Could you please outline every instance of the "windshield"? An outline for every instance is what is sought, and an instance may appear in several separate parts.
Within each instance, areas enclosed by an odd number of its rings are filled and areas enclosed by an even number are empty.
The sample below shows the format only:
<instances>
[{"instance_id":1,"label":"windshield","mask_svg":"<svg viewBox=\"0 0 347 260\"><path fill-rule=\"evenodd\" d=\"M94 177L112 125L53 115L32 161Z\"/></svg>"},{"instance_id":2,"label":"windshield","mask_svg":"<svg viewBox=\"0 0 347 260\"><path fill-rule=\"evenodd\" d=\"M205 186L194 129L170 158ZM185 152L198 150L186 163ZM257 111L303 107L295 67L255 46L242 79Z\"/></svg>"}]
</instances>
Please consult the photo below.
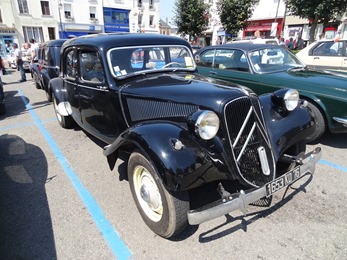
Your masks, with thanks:
<instances>
[{"instance_id":1,"label":"windshield","mask_svg":"<svg viewBox=\"0 0 347 260\"><path fill-rule=\"evenodd\" d=\"M268 73L281 71L285 71L289 69L296 68L304 68L306 64L304 64L297 59L295 55L285 48L273 47L267 47L269 48L260 49L253 51L249 52L248 55L249 60L255 72L262 73Z\"/></svg>"},{"instance_id":2,"label":"windshield","mask_svg":"<svg viewBox=\"0 0 347 260\"><path fill-rule=\"evenodd\" d=\"M160 70L168 71L179 70L188 70L192 71L195 70L195 63L191 51L185 46L137 46L133 47L128 47L111 49L107 55L108 63L111 69L113 76L117 78L124 78L138 74L149 73Z\"/></svg>"}]
</instances>

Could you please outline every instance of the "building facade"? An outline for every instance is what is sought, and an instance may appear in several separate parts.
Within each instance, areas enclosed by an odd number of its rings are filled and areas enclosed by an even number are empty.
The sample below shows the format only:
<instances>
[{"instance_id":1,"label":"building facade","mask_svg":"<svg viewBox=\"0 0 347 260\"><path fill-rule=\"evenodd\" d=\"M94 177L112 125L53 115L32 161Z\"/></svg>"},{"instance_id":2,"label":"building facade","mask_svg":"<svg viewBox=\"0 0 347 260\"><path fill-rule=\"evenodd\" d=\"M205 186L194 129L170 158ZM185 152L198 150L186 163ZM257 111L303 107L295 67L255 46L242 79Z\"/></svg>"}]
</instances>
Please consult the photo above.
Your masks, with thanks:
<instances>
[{"instance_id":1,"label":"building facade","mask_svg":"<svg viewBox=\"0 0 347 260\"><path fill-rule=\"evenodd\" d=\"M107 32L105 33L117 32L150 33L159 33L159 24L160 0L0 0L0 55L7 55L9 50L6 48L15 42L21 45L33 38L38 42L43 42L54 39L69 38L83 35Z\"/></svg>"}]
</instances>

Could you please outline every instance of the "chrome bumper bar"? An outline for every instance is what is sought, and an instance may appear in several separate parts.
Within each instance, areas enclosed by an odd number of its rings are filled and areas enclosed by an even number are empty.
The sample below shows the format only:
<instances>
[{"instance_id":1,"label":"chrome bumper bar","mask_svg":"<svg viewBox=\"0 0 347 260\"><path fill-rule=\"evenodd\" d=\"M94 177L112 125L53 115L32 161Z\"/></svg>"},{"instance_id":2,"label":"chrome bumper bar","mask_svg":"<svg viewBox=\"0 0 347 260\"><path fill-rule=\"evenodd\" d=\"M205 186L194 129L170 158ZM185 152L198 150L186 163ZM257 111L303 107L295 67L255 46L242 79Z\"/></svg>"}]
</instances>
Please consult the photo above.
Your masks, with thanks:
<instances>
[{"instance_id":1,"label":"chrome bumper bar","mask_svg":"<svg viewBox=\"0 0 347 260\"><path fill-rule=\"evenodd\" d=\"M216 218L227 214L235 210L239 210L245 214L248 205L257 201L262 198L266 197L267 195L266 185L265 185L257 189L246 193L246 192L242 190L238 193L234 194L231 194L230 199L224 202L222 199L217 201L213 203L202 207L198 209L188 211L188 220L190 225L196 225ZM322 154L321 152L321 148L315 148L312 152L305 154L301 159L302 164L299 167L300 177L288 183L281 188L288 186L308 173L313 174L315 170L315 166L320 159Z\"/></svg>"},{"instance_id":2,"label":"chrome bumper bar","mask_svg":"<svg viewBox=\"0 0 347 260\"><path fill-rule=\"evenodd\" d=\"M343 124L344 127L347 127L347 118L335 117L333 117L334 120L339 123Z\"/></svg>"}]
</instances>

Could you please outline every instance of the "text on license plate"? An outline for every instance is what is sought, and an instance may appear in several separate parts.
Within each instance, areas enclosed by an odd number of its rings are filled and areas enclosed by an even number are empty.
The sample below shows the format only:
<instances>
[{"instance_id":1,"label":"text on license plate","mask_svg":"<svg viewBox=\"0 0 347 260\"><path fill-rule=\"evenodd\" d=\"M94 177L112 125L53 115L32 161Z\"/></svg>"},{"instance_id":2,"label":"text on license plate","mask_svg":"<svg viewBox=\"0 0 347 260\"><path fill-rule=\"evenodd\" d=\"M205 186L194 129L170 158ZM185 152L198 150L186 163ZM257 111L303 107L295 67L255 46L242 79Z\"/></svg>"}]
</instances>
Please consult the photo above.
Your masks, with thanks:
<instances>
[{"instance_id":1,"label":"text on license plate","mask_svg":"<svg viewBox=\"0 0 347 260\"><path fill-rule=\"evenodd\" d=\"M287 186L293 182L301 177L300 172L300 167L296 167L291 171L286 173L281 176L270 182L265 185L266 189L266 195L267 197L271 195L286 186Z\"/></svg>"}]
</instances>

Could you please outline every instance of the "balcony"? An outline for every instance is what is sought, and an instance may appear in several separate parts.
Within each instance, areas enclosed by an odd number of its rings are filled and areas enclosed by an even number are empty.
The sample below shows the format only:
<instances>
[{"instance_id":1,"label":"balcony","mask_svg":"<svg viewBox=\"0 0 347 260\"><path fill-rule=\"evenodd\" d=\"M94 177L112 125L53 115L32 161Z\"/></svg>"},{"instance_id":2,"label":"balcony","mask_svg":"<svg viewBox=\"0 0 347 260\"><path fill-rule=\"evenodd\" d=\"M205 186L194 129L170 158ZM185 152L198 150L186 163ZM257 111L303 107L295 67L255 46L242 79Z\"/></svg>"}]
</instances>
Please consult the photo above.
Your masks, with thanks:
<instances>
[{"instance_id":1,"label":"balcony","mask_svg":"<svg viewBox=\"0 0 347 260\"><path fill-rule=\"evenodd\" d=\"M65 16L65 21L70 21L70 22L74 21L74 17L70 16Z\"/></svg>"},{"instance_id":2,"label":"balcony","mask_svg":"<svg viewBox=\"0 0 347 260\"><path fill-rule=\"evenodd\" d=\"M90 22L93 23L97 23L98 21L98 19L96 18L90 18Z\"/></svg>"}]
</instances>

